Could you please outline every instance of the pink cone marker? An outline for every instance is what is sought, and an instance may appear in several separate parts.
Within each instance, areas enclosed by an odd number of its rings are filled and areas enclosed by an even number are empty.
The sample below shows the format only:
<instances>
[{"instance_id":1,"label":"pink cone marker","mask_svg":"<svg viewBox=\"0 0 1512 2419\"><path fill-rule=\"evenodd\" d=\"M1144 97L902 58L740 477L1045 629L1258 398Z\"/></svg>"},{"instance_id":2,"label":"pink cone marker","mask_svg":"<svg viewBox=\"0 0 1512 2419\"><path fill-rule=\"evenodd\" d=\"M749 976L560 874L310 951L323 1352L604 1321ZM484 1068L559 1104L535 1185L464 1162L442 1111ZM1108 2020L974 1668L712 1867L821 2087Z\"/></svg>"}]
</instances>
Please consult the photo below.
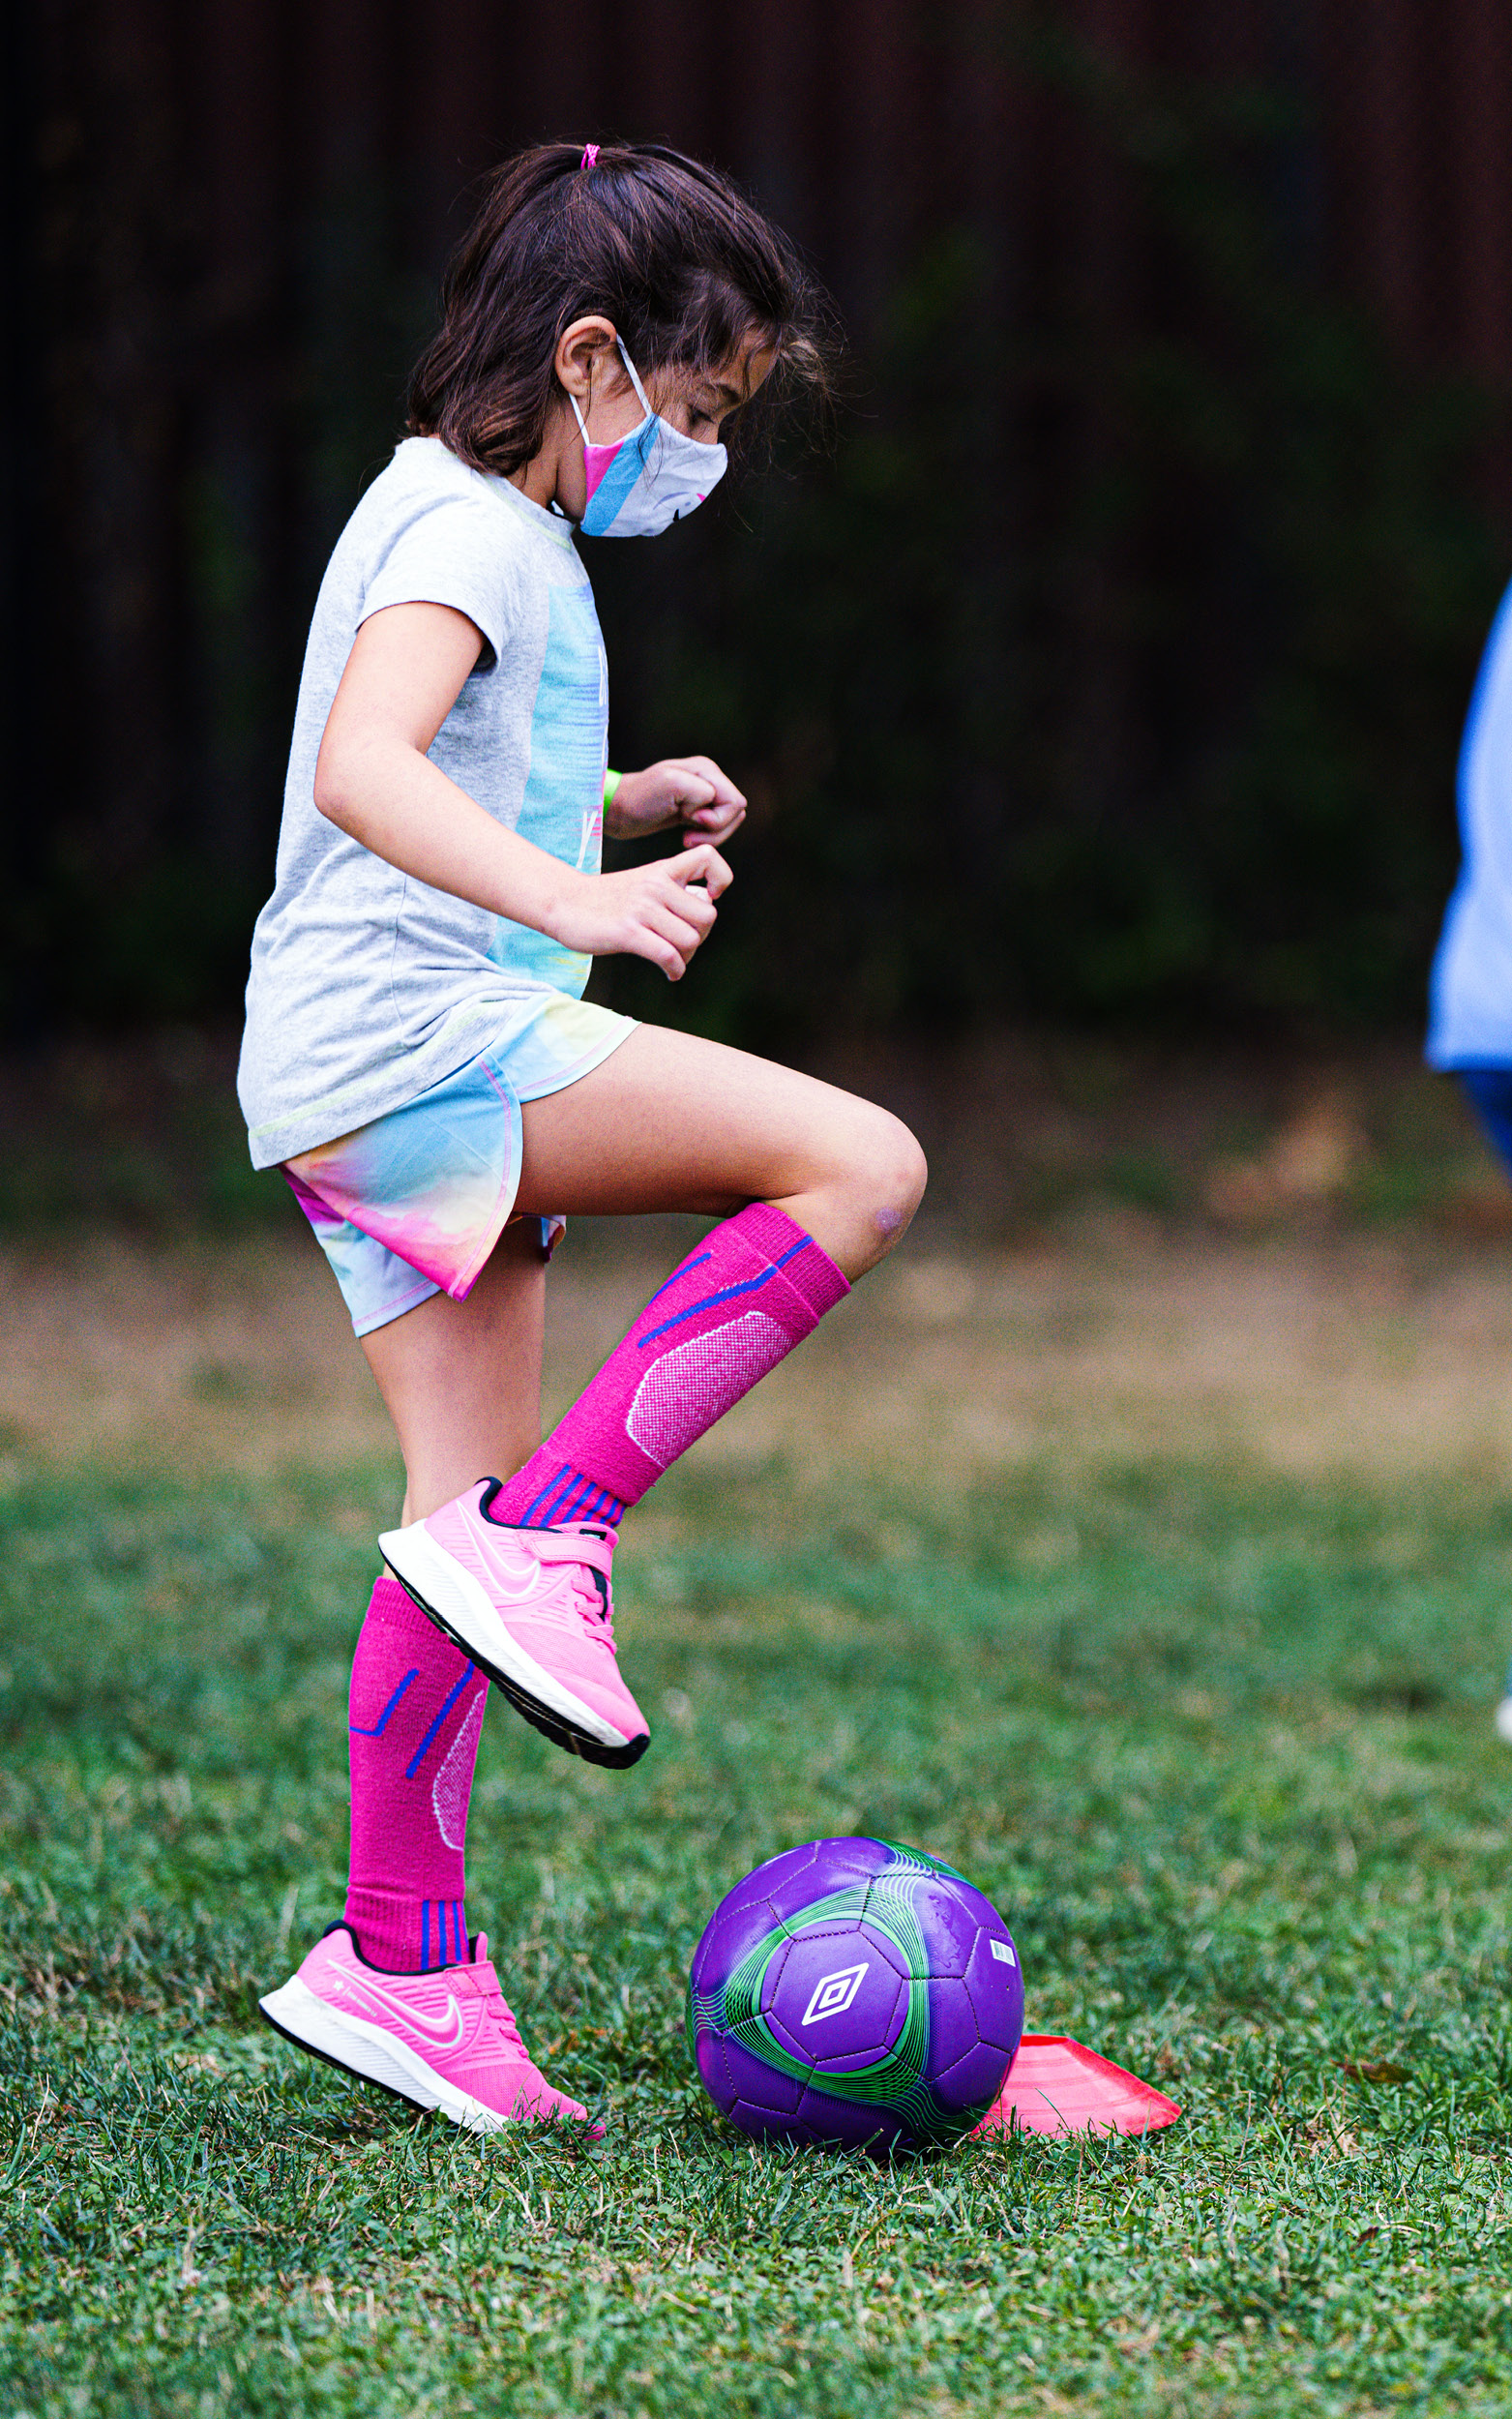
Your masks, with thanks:
<instances>
[{"instance_id":1,"label":"pink cone marker","mask_svg":"<svg viewBox=\"0 0 1512 2419\"><path fill-rule=\"evenodd\" d=\"M1016 2122L1020 2131L1052 2135L1084 2133L1140 2134L1172 2124L1181 2114L1179 2105L1112 2062L1070 2038L1024 2034L994 2105L974 2131L981 2135L1008 2133Z\"/></svg>"}]
</instances>

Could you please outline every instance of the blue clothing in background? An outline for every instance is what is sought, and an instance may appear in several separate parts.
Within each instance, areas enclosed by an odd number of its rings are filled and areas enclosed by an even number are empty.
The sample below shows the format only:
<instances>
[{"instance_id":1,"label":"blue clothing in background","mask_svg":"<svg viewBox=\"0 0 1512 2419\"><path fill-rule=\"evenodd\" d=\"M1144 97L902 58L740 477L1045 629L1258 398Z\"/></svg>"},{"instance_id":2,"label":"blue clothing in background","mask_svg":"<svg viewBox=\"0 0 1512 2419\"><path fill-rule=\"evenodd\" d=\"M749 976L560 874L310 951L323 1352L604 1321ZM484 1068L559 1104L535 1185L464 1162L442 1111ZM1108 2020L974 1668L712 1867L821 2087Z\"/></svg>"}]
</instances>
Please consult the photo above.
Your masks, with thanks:
<instances>
[{"instance_id":1,"label":"blue clothing in background","mask_svg":"<svg viewBox=\"0 0 1512 2419\"><path fill-rule=\"evenodd\" d=\"M1480 666L1460 752L1457 786L1463 858L1460 877L1448 908L1431 977L1431 1015L1426 1056L1433 1066L1456 1072L1493 1145L1512 1175L1512 591L1511 587L1502 598ZM1510 1672L1496 1721L1498 1734L1512 1745L1512 1679Z\"/></svg>"},{"instance_id":2,"label":"blue clothing in background","mask_svg":"<svg viewBox=\"0 0 1512 2419\"><path fill-rule=\"evenodd\" d=\"M1480 667L1459 756L1458 792L1463 859L1459 881L1449 905L1432 973L1428 1060L1441 1070L1512 1067L1512 591L1501 601Z\"/></svg>"},{"instance_id":3,"label":"blue clothing in background","mask_svg":"<svg viewBox=\"0 0 1512 2419\"><path fill-rule=\"evenodd\" d=\"M1512 1175L1512 1066L1483 1066L1460 1069L1460 1077L1463 1088L1474 1106L1488 1136Z\"/></svg>"}]
</instances>

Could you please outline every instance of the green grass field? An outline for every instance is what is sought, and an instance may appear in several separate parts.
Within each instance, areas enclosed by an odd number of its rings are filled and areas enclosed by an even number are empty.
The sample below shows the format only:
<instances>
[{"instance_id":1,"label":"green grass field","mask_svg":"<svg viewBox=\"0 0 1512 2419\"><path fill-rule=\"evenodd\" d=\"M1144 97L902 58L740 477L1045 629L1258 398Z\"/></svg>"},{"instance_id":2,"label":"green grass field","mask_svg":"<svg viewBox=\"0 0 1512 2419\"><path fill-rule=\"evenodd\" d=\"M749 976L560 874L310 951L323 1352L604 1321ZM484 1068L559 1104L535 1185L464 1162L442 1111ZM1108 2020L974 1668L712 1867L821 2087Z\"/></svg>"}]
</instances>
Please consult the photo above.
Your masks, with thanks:
<instances>
[{"instance_id":1,"label":"green grass field","mask_svg":"<svg viewBox=\"0 0 1512 2419\"><path fill-rule=\"evenodd\" d=\"M1488 1723L1512 1611L1512 1506L1450 1480L1374 1493L1152 1464L1077 1481L1030 1474L975 1498L826 1503L775 1461L733 1493L706 1467L674 1474L633 1527L621 1589L626 1668L658 1726L652 1752L627 1777L578 1768L495 1703L486 1728L470 1843L470 1909L488 1929L528 2043L554 2077L604 2108L608 2137L595 2154L520 2135L477 2143L308 2062L259 2025L253 2003L340 1908L345 1828L344 1676L393 1474L185 1485L24 1473L3 1500L3 2158L0 2361L4 2413L817 2413L1499 2411L1512 2407L1512 2060L1505 1883L1512 1762ZM1145 2146L1020 2140L892 2164L758 2150L722 2129L688 2074L680 2003L689 1952L716 1897L756 1861L806 1836L855 1829L920 1843L962 1865L1004 1908L1022 1948L1033 2029L1068 2030L1163 2083L1186 2117Z\"/></svg>"}]
</instances>

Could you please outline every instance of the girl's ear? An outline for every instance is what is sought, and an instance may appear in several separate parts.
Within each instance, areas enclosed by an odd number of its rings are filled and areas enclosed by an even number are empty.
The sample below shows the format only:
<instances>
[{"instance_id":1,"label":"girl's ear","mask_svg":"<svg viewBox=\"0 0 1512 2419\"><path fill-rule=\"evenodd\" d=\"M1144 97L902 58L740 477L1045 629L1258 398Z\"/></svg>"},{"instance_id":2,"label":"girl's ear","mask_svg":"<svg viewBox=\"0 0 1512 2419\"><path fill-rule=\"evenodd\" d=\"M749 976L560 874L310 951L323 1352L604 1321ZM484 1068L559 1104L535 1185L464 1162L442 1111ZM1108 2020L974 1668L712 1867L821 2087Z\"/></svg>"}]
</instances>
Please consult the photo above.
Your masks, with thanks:
<instances>
[{"instance_id":1,"label":"girl's ear","mask_svg":"<svg viewBox=\"0 0 1512 2419\"><path fill-rule=\"evenodd\" d=\"M588 401L595 386L602 388L604 373L610 364L618 366L617 334L608 318L596 314L574 321L559 338L552 365L559 384L582 404Z\"/></svg>"}]
</instances>

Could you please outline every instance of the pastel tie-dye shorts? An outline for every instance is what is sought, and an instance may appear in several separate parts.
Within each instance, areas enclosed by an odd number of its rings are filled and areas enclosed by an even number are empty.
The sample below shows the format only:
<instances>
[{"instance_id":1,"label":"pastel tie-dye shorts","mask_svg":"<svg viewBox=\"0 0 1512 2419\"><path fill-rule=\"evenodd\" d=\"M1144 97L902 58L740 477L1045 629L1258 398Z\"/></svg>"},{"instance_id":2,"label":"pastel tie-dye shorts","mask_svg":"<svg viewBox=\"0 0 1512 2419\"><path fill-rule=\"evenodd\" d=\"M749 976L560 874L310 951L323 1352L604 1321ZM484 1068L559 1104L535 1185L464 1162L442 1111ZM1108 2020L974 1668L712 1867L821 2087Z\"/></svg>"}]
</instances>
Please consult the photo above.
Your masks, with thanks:
<instances>
[{"instance_id":1,"label":"pastel tie-dye shorts","mask_svg":"<svg viewBox=\"0 0 1512 2419\"><path fill-rule=\"evenodd\" d=\"M522 1140L521 1104L566 1088L606 1060L636 1028L633 1020L564 995L551 997L517 1030L400 1108L283 1163L283 1172L332 1267L359 1337L390 1322L437 1292L464 1299L512 1214L519 1175ZM548 1258L565 1222L561 1217L542 1217L542 1254Z\"/></svg>"}]
</instances>

